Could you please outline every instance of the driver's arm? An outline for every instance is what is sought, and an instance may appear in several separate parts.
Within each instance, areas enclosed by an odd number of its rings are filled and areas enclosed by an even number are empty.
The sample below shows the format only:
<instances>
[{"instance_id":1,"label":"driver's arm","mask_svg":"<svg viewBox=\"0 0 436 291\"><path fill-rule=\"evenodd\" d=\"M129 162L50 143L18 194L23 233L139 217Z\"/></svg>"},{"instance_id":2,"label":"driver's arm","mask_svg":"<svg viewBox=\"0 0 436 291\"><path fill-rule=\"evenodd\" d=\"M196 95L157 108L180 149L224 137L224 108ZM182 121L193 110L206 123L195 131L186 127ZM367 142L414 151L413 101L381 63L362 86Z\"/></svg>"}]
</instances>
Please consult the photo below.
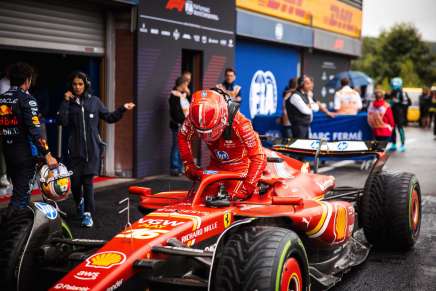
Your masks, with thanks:
<instances>
[{"instance_id":1,"label":"driver's arm","mask_svg":"<svg viewBox=\"0 0 436 291\"><path fill-rule=\"evenodd\" d=\"M195 165L193 158L192 150L192 146L191 144L194 133L195 135L195 131L190 121L187 117L184 122L180 128L178 135L178 140L180 156L185 168L185 175L189 178L194 180L198 178L201 174L201 169Z\"/></svg>"},{"instance_id":2,"label":"driver's arm","mask_svg":"<svg viewBox=\"0 0 436 291\"><path fill-rule=\"evenodd\" d=\"M266 156L263 151L262 145L260 139L258 135L254 130L250 121L241 114L234 128L236 133L241 139L245 145L247 149L250 162L246 177L242 185L242 189L243 194L250 195L253 193L257 186L257 184L267 164L266 160Z\"/></svg>"}]
</instances>

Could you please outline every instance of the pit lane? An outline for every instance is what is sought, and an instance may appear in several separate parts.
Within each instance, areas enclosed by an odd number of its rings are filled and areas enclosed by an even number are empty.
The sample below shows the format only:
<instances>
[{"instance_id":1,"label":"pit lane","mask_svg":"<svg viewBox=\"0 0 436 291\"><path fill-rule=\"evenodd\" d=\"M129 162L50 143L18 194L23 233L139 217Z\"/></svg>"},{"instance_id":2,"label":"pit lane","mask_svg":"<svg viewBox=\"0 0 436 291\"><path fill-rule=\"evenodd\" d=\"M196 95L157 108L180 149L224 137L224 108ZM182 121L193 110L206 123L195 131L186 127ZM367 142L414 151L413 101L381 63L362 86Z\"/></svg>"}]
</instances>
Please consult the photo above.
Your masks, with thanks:
<instances>
[{"instance_id":1,"label":"pit lane","mask_svg":"<svg viewBox=\"0 0 436 291\"><path fill-rule=\"evenodd\" d=\"M406 134L409 141L406 153L393 153L386 166L387 170L404 171L411 172L416 174L420 182L423 194L422 222L420 237L414 249L404 254L372 251L367 261L346 274L341 282L331 290L337 291L342 290L417 290L432 291L436 290L436 142L430 132L415 128L408 128ZM62 203L61 207L71 214L68 220L75 237L84 238L109 239L121 230L126 223L126 216L116 214L119 207L116 202L127 196L126 186L120 187L115 186L96 193L97 208L94 229L85 229L80 227L80 220L76 216L73 201L69 200ZM364 182L367 172L360 170L360 165L355 163L345 163L341 164L328 164L329 170L322 173L336 176L338 186L346 185L353 186L362 186ZM191 184L184 178L165 177L144 181L142 185L152 188L154 192L182 189L186 189ZM137 197L132 197L131 213L132 221L138 219L142 216L137 209Z\"/></svg>"}]
</instances>

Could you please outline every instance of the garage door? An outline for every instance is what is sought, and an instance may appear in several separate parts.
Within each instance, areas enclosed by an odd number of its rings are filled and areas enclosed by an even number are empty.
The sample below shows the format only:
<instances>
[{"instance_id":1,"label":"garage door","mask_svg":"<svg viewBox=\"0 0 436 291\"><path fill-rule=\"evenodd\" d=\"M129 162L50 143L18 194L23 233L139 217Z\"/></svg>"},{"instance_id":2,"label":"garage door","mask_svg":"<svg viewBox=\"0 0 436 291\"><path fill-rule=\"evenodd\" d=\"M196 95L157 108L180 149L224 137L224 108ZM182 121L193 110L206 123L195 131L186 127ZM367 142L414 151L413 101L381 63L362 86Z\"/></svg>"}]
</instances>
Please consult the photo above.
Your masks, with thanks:
<instances>
[{"instance_id":1,"label":"garage door","mask_svg":"<svg viewBox=\"0 0 436 291\"><path fill-rule=\"evenodd\" d=\"M69 53L74 53L90 55L104 55L104 44L105 28L103 14L100 10L93 7L67 5L68 2L58 1L54 2L38 1L0 1L0 46L38 49Z\"/></svg>"}]
</instances>

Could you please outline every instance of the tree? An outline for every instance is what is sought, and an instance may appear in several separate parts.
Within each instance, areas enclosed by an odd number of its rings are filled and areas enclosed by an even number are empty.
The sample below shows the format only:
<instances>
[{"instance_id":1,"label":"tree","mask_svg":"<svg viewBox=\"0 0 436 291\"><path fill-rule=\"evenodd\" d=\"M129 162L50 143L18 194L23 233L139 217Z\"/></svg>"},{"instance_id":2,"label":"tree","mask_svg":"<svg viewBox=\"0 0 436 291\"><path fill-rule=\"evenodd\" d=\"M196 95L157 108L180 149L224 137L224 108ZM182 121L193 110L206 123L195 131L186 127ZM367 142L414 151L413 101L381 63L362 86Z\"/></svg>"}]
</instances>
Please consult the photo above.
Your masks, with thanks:
<instances>
[{"instance_id":1,"label":"tree","mask_svg":"<svg viewBox=\"0 0 436 291\"><path fill-rule=\"evenodd\" d=\"M396 25L387 31L383 31L378 38L370 38L366 37L363 39L362 54L362 58L353 62L353 69L360 70L374 78L377 82L381 83L386 80L399 76L403 79L406 86L420 86L424 84L430 84L436 79L435 69L431 64L436 60L436 56L431 54L429 46L422 40L421 36L413 24L401 23Z\"/></svg>"}]
</instances>

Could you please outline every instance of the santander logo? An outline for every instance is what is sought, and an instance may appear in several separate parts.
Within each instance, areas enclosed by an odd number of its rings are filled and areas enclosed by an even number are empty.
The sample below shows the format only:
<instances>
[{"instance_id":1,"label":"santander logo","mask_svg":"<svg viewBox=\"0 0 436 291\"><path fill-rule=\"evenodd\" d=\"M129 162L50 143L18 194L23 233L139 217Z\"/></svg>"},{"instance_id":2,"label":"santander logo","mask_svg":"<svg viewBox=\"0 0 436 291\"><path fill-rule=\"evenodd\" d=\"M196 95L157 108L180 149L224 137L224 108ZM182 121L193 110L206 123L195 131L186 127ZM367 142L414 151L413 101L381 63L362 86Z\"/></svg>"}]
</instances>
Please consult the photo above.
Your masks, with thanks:
<instances>
[{"instance_id":1,"label":"santander logo","mask_svg":"<svg viewBox=\"0 0 436 291\"><path fill-rule=\"evenodd\" d=\"M168 0L167 4L166 5L166 9L169 10L176 9L180 12L182 12L184 8L186 0Z\"/></svg>"}]
</instances>

